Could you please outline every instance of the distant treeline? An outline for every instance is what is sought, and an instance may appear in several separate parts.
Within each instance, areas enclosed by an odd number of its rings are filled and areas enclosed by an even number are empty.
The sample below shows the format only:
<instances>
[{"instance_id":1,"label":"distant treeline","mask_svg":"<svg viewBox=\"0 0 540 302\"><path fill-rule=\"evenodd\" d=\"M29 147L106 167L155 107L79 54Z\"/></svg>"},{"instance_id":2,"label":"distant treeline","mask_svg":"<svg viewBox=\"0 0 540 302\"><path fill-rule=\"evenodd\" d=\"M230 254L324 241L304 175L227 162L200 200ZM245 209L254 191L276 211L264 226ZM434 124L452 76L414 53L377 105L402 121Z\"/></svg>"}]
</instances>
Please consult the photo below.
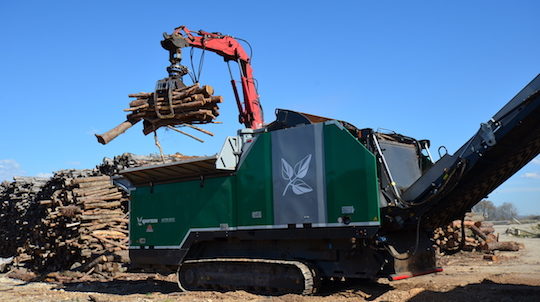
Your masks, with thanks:
<instances>
[{"instance_id":1,"label":"distant treeline","mask_svg":"<svg viewBox=\"0 0 540 302\"><path fill-rule=\"evenodd\" d=\"M511 202L506 202L499 206L495 206L492 201L486 200L482 200L472 208L472 211L476 213L481 214L488 220L493 220L491 221L500 220L510 220L513 218L518 218L518 213L516 208Z\"/></svg>"}]
</instances>

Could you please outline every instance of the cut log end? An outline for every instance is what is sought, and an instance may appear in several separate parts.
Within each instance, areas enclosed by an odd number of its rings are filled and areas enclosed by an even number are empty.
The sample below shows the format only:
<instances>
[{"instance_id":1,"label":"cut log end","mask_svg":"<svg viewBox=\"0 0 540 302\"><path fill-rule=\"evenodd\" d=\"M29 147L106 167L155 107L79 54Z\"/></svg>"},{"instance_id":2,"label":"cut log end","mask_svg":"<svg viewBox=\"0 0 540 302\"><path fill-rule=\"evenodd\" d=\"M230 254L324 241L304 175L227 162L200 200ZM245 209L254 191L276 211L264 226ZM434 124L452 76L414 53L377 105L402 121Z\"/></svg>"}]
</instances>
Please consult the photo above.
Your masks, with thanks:
<instances>
[{"instance_id":1,"label":"cut log end","mask_svg":"<svg viewBox=\"0 0 540 302\"><path fill-rule=\"evenodd\" d=\"M96 137L98 142L103 145L107 144L108 143L105 139L103 135L104 134L95 134L95 138Z\"/></svg>"},{"instance_id":2,"label":"cut log end","mask_svg":"<svg viewBox=\"0 0 540 302\"><path fill-rule=\"evenodd\" d=\"M97 138L98 142L104 145L108 143L118 136L123 133L141 120L140 118L136 119L127 120L120 124L114 128L102 134L95 134L96 138Z\"/></svg>"}]
</instances>

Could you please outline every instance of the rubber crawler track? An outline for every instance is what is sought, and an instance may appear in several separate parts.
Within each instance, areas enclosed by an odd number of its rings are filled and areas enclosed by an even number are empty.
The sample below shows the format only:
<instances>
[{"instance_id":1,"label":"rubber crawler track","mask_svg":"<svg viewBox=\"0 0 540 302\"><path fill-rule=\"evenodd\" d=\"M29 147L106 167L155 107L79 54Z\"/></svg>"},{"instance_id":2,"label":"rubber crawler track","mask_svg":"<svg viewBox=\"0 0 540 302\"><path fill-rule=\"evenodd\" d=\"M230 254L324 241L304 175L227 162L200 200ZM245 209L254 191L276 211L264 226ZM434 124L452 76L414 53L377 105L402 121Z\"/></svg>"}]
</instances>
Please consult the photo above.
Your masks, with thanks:
<instances>
[{"instance_id":1,"label":"rubber crawler track","mask_svg":"<svg viewBox=\"0 0 540 302\"><path fill-rule=\"evenodd\" d=\"M319 284L316 270L304 263L297 261L237 258L216 258L214 259L186 260L178 267L178 286L184 291L211 290L224 291L245 290L253 293L275 295L290 293L294 293L308 295L316 292Z\"/></svg>"}]
</instances>

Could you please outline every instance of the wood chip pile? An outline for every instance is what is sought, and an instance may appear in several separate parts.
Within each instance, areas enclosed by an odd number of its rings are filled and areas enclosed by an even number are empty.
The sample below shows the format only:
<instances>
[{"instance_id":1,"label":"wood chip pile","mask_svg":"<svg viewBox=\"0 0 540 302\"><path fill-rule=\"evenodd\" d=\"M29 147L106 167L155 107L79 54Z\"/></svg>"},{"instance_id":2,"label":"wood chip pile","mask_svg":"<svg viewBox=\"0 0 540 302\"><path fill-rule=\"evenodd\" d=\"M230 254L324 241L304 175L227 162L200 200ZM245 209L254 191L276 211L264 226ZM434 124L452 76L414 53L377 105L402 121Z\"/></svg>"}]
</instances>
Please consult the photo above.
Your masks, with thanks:
<instances>
[{"instance_id":1,"label":"wood chip pile","mask_svg":"<svg viewBox=\"0 0 540 302\"><path fill-rule=\"evenodd\" d=\"M463 250L468 251L485 251L487 252L496 250L513 251L519 250L519 244L510 241L506 242L499 242L499 235L495 231L492 223L484 221L484 217L474 213L467 213L464 220L465 232L465 241L463 245ZM452 252L459 248L462 242L462 237L461 220L457 220L444 227L437 228L434 232L434 239L437 246L442 253Z\"/></svg>"},{"instance_id":2,"label":"wood chip pile","mask_svg":"<svg viewBox=\"0 0 540 302\"><path fill-rule=\"evenodd\" d=\"M148 93L144 92L135 94L130 94L129 97L135 98L124 111L129 112L126 117L127 120L105 133L95 135L101 144L106 144L143 119L143 133L146 135L151 133L164 126L203 124L214 122L219 114L219 109L218 104L222 102L222 96L213 96L214 91L211 86L206 86L200 87L198 83L194 85L173 90L171 97L153 93Z\"/></svg>"}]
</instances>

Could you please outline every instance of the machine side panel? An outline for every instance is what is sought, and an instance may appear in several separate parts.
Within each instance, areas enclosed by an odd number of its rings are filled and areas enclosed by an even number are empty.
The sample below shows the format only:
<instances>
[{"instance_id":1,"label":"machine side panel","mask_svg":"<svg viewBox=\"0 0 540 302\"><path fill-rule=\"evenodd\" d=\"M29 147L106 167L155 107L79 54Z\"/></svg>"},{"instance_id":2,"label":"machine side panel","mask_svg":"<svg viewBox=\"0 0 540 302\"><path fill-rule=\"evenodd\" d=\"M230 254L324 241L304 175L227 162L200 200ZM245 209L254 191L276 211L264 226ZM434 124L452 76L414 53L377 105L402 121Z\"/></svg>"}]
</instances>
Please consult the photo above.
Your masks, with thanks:
<instances>
[{"instance_id":1,"label":"machine side panel","mask_svg":"<svg viewBox=\"0 0 540 302\"><path fill-rule=\"evenodd\" d=\"M238 222L238 226L273 225L274 218L272 196L273 189L272 182L271 138L270 133L264 133L259 135L238 169L236 177L236 183L237 193L235 203Z\"/></svg>"},{"instance_id":2,"label":"machine side panel","mask_svg":"<svg viewBox=\"0 0 540 302\"><path fill-rule=\"evenodd\" d=\"M235 217L233 208L235 177L219 177L194 181L180 182L150 186L138 187L132 194L130 214L130 244L131 248L139 246L161 248L178 247L190 228L216 228L235 227Z\"/></svg>"},{"instance_id":3,"label":"machine side panel","mask_svg":"<svg viewBox=\"0 0 540 302\"><path fill-rule=\"evenodd\" d=\"M345 216L349 217L352 222L368 222L376 224L380 222L378 177L375 156L346 130L340 128L334 124L327 124L324 129L325 161L328 223L336 223Z\"/></svg>"},{"instance_id":4,"label":"machine side panel","mask_svg":"<svg viewBox=\"0 0 540 302\"><path fill-rule=\"evenodd\" d=\"M324 177L323 125L323 124L304 125L272 132L273 191L274 213L274 221L276 225L309 223L314 224L321 224L326 223L326 201Z\"/></svg>"}]
</instances>

